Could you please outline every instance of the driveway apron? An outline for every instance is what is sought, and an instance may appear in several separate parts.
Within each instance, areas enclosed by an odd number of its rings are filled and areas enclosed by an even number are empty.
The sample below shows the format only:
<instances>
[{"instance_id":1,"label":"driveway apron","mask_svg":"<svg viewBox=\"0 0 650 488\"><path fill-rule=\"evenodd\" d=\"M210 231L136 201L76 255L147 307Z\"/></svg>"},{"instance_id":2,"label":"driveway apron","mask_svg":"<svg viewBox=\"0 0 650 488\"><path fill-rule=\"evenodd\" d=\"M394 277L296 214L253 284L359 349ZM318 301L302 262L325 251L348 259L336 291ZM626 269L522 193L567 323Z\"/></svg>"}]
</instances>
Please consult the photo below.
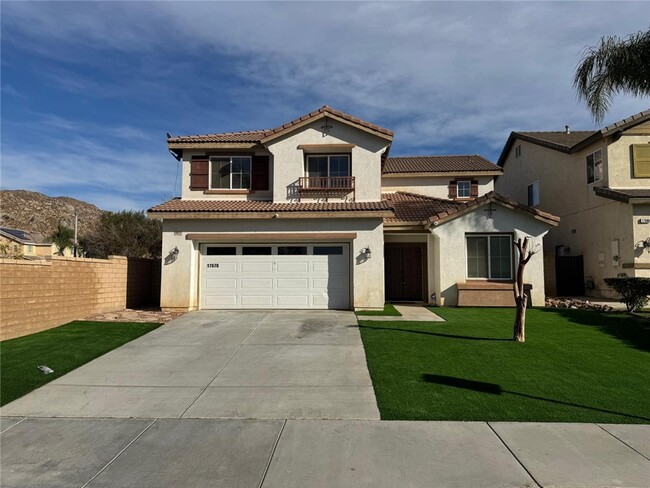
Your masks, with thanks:
<instances>
[{"instance_id":1,"label":"driveway apron","mask_svg":"<svg viewBox=\"0 0 650 488\"><path fill-rule=\"evenodd\" d=\"M200 311L187 314L130 343L110 352L2 408L2 415L40 417L228 418L287 419L378 419L379 415L356 319L352 312L327 311Z\"/></svg>"}]
</instances>

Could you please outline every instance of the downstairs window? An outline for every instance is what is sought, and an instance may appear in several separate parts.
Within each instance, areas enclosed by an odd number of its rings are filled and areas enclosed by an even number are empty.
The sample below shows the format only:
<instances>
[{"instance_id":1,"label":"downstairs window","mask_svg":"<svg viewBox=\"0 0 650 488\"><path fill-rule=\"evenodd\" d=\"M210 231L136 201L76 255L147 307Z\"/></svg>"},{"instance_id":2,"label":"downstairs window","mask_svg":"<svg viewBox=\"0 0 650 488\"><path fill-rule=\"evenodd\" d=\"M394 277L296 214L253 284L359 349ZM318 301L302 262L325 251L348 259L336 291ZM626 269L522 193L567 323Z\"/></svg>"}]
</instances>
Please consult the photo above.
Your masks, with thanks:
<instances>
[{"instance_id":1,"label":"downstairs window","mask_svg":"<svg viewBox=\"0 0 650 488\"><path fill-rule=\"evenodd\" d=\"M490 235L469 235L466 237L467 259L467 277L471 279L481 279L508 280L512 279L512 236L505 234L492 234Z\"/></svg>"}]
</instances>

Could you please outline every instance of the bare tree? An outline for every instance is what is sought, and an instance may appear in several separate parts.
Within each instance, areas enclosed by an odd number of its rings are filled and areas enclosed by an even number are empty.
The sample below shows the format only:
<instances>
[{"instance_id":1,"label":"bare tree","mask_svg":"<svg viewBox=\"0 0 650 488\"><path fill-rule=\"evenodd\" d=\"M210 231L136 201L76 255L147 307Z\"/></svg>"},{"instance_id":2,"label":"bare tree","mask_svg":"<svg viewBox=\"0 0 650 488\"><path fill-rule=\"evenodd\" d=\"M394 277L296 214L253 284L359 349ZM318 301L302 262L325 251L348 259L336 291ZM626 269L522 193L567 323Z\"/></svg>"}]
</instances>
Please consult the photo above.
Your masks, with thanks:
<instances>
[{"instance_id":1,"label":"bare tree","mask_svg":"<svg viewBox=\"0 0 650 488\"><path fill-rule=\"evenodd\" d=\"M529 237L525 237L523 240L520 238L514 243L518 251L519 258L517 271L516 280L513 286L514 297L516 305L516 314L513 331L513 340L520 342L525 342L525 330L526 312L528 301L528 296L525 291L524 284L524 270L526 265L530 260L534 254L538 253L538 249L530 249L531 241Z\"/></svg>"}]
</instances>

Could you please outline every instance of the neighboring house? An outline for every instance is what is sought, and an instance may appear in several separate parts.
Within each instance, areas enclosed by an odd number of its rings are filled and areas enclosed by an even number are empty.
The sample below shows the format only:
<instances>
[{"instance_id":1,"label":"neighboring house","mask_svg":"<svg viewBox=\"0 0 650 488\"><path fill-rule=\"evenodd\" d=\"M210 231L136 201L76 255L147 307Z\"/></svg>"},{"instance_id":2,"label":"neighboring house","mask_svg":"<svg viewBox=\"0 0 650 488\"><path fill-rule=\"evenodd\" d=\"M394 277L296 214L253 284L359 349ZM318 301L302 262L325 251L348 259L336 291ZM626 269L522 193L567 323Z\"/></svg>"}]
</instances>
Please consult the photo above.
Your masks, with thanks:
<instances>
[{"instance_id":1,"label":"neighboring house","mask_svg":"<svg viewBox=\"0 0 650 488\"><path fill-rule=\"evenodd\" d=\"M295 308L382 309L385 300L455 304L511 305L515 259L511 240L530 235L541 249L543 235L559 221L556 217L524 206L493 193L493 179L502 170L479 156L389 158L389 151L394 135L391 131L326 106L278 127L266 130L177 137L168 136L168 147L182 164L182 196L149 209L149 217L163 219L163 253L161 307L182 309ZM540 252L529 263L525 279L532 286L532 305L544 304L543 262Z\"/></svg>"},{"instance_id":2,"label":"neighboring house","mask_svg":"<svg viewBox=\"0 0 650 488\"><path fill-rule=\"evenodd\" d=\"M573 131L568 128L559 132L511 132L497 163L505 172L496 179L495 187L498 192L534 207L540 207L562 218L561 225L550 231L545 239L547 266L547 291L551 294L566 295L615 296L602 279L624 273L630 276L650 277L650 110L641 112L598 131Z\"/></svg>"},{"instance_id":3,"label":"neighboring house","mask_svg":"<svg viewBox=\"0 0 650 488\"><path fill-rule=\"evenodd\" d=\"M53 247L50 241L41 233L3 227L0 227L0 246L2 246L2 254L13 256L21 256L29 259L51 257L53 253Z\"/></svg>"}]
</instances>

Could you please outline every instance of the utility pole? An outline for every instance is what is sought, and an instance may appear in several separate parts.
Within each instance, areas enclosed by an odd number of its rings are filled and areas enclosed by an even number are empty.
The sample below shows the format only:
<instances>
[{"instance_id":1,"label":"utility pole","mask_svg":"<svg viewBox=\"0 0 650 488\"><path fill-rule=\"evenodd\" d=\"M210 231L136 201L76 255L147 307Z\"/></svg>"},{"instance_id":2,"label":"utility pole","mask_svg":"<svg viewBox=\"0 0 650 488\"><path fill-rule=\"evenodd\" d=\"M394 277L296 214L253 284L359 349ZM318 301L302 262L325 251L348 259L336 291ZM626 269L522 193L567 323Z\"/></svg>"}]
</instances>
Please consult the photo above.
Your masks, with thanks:
<instances>
[{"instance_id":1,"label":"utility pole","mask_svg":"<svg viewBox=\"0 0 650 488\"><path fill-rule=\"evenodd\" d=\"M78 226L78 217L76 209L75 211L75 215L74 234L74 257L79 257L77 256L78 252L78 238L77 240L78 232L77 234Z\"/></svg>"}]
</instances>

